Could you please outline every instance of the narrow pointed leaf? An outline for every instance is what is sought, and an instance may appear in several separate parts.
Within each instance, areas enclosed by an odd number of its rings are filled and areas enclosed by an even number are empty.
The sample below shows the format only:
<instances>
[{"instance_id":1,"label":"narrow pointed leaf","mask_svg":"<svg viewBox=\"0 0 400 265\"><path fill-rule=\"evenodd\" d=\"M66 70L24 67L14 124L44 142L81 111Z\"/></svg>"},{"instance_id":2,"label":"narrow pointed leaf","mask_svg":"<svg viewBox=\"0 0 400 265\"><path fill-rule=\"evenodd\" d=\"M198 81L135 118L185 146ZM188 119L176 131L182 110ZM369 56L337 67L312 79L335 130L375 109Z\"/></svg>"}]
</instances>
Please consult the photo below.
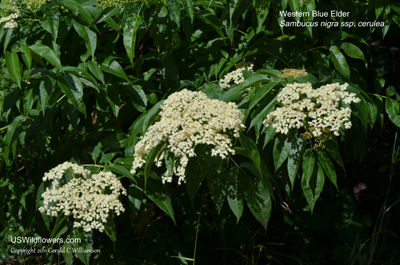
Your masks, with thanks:
<instances>
[{"instance_id":1,"label":"narrow pointed leaf","mask_svg":"<svg viewBox=\"0 0 400 265\"><path fill-rule=\"evenodd\" d=\"M19 61L18 56L15 51L11 52L11 53L8 51L5 52L5 59L7 68L10 74L12 79L17 83L20 88L21 86L21 74L20 65Z\"/></svg>"}]
</instances>

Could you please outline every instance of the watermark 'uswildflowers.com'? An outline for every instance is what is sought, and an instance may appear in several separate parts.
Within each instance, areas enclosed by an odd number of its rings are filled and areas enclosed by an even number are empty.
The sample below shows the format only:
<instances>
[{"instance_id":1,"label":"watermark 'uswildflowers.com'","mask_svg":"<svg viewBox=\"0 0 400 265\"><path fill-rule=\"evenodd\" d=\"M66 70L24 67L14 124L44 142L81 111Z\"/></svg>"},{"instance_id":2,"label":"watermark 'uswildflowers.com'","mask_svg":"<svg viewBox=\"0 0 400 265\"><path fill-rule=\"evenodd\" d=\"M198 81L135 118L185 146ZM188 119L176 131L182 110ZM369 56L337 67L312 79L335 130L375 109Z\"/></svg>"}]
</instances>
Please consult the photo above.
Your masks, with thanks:
<instances>
[{"instance_id":1,"label":"watermark 'uswildflowers.com'","mask_svg":"<svg viewBox=\"0 0 400 265\"><path fill-rule=\"evenodd\" d=\"M68 243L81 243L81 238L66 238L65 240L62 238L53 238L35 237L24 237L20 236L16 237L10 237L8 241L14 244L18 243L33 244L42 244L55 243L59 244Z\"/></svg>"},{"instance_id":2,"label":"watermark 'uswildflowers.com'","mask_svg":"<svg viewBox=\"0 0 400 265\"><path fill-rule=\"evenodd\" d=\"M24 237L20 236L18 237L9 237L9 242L12 244L16 244L16 247L11 247L10 254L21 256L28 256L34 254L49 254L78 253L101 253L100 249L78 247L74 244L80 244L82 240L81 238L55 238L33 237ZM38 244L57 244L61 247L48 247L44 246L40 248L35 246ZM31 247L19 247L19 244L35 244ZM62 244L65 243L70 244L66 246Z\"/></svg>"}]
</instances>

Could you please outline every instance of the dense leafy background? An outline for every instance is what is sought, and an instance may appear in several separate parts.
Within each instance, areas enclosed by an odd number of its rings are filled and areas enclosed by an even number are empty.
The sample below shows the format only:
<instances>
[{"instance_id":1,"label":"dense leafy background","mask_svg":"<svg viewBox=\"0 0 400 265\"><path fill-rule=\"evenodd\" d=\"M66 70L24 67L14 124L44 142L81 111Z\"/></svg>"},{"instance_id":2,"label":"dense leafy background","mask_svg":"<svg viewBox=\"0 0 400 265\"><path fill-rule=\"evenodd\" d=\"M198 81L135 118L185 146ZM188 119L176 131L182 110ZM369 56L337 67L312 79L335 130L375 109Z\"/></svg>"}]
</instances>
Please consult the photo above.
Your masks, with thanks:
<instances>
[{"instance_id":1,"label":"dense leafy background","mask_svg":"<svg viewBox=\"0 0 400 265\"><path fill-rule=\"evenodd\" d=\"M398 211L399 142L397 134L400 123L399 64L400 5L395 1L366 0L362 1L261 1L257 0L205 1L189 0L141 1L118 7L99 8L93 0L53 0L38 10L22 8L17 29L0 28L0 222L0 259L13 264L24 261L31 264L56 263L65 260L67 264L192 264L194 259L197 264L395 264L400 262L399 216ZM160 172L149 163L138 176L130 174L135 144L151 124L157 120L161 102L170 94L184 88L203 91L211 98L236 102L245 115L246 129L235 144L236 154L227 160L210 159L206 146L198 147L198 156L189 163L187 185L162 184L159 178ZM297 81L310 82L317 87L325 83L346 82L363 101L353 107L353 128L327 143L325 149L315 149L276 134L262 125L263 118L275 108L277 92L289 81L277 76L283 68L306 69L309 74ZM86 164L95 171L101 168L117 173L130 195L122 200L127 211L110 222L106 233L95 232L88 235L71 228L71 220L50 218L36 211L44 188L42 175L65 160ZM38 236L47 237L86 237L84 246L102 249L102 253L94 255L41 255L19 256L11 254L10 236ZM280 10L297 11L320 11L341 10L350 12L350 18L314 18L315 21L384 21L385 28L280 27ZM225 91L219 87L218 81L242 62L254 64L255 73L245 72L246 81ZM2 2L1 17L9 15L6 5ZM314 179L317 175L326 182L322 184ZM301 22L313 18L297 18Z\"/></svg>"}]
</instances>

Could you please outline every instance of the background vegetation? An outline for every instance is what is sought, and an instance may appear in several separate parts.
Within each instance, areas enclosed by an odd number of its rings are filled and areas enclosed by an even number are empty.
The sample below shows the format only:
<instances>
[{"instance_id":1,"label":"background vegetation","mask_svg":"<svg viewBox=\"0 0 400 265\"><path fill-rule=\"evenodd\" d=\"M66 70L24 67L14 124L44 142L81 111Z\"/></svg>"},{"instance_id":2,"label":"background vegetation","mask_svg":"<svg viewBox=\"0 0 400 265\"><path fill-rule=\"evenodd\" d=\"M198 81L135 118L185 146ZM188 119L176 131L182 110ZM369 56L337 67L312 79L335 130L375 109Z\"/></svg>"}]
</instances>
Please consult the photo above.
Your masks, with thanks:
<instances>
[{"instance_id":1,"label":"background vegetation","mask_svg":"<svg viewBox=\"0 0 400 265\"><path fill-rule=\"evenodd\" d=\"M399 148L398 129L400 125L399 62L400 6L397 1L359 0L344 1L292 0L251 0L210 1L192 0L138 1L116 7L107 1L81 0L53 0L41 6L26 4L33 1L21 1L17 28L5 28L5 23L0 24L0 239L0 260L5 264L60 264L64 261L68 264L389 264L400 263L399 199ZM203 147L189 164L186 185L161 184L159 170L151 167L151 158L139 175L130 175L135 145L146 130L157 119L161 102L171 94L184 88L205 92L208 97L237 103L244 114L245 130L235 144L236 154L227 160L210 159ZM309 75L298 78L297 82L310 82L316 87L333 82L346 83L363 100L353 106L352 128L326 142L326 148L314 149L306 144L289 144L288 140L262 125L262 120L275 108L277 92L290 80L277 77L284 68L305 69ZM38 211L45 186L42 182L43 174L64 161L72 161L96 170L110 170L117 174L130 195L122 199L127 212L108 222L107 233L94 232L87 234L71 226L71 220L46 216ZM15 236L80 237L85 241L78 246L102 249L100 254L87 255L57 254L20 256L11 253L11 247L40 248L48 245L10 244L10 238ZM384 21L385 27L282 27L282 19L289 21ZM244 71L246 82L223 91L217 83L226 74L244 63L254 63L254 72ZM349 18L284 18L279 15L280 10L295 11L321 11L340 10L350 12ZM304 167L306 147L316 157L324 182L316 182L316 169ZM4 18L13 12L11 1L2 1L0 15Z\"/></svg>"}]
</instances>

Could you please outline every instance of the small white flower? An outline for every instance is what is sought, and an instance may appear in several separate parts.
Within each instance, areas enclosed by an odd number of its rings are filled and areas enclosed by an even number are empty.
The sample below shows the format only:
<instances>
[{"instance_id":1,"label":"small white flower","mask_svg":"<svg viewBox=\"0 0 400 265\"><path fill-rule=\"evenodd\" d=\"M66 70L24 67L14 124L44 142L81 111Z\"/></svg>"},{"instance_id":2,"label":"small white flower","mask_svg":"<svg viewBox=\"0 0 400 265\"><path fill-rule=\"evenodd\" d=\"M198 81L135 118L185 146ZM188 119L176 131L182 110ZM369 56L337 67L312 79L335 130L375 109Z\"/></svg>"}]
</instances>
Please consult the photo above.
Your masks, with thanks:
<instances>
[{"instance_id":1,"label":"small white flower","mask_svg":"<svg viewBox=\"0 0 400 265\"><path fill-rule=\"evenodd\" d=\"M39 212L45 212L47 215L56 216L62 211L67 216L72 215L75 220L74 227L83 227L85 232L89 232L93 229L97 229L101 232L104 231L104 224L107 220L109 211L114 211L117 215L124 211L122 204L118 199L119 194L127 195L127 192L121 183L113 173L109 172L102 172L92 175L88 178L90 172L81 166L69 162L65 162L45 173L44 180L52 180L51 189L47 188L42 195L44 206L39 208ZM64 174L68 169L72 170L74 177L68 182L63 185L59 184ZM109 190L110 193L105 194L104 190Z\"/></svg>"},{"instance_id":2,"label":"small white flower","mask_svg":"<svg viewBox=\"0 0 400 265\"><path fill-rule=\"evenodd\" d=\"M177 159L177 163L174 167L173 171L174 175L178 176L178 185L185 181L185 170L190 157L196 156L195 147L200 144L205 144L213 146L211 151L213 156L219 156L224 159L228 154L234 154L232 147L232 141L226 132L231 132L234 137L238 138L240 134L240 130L245 127L242 123L243 115L234 103L227 103L214 99L210 99L202 92L193 92L185 89L172 94L166 99L161 107L160 117L160 121L150 126L142 139L136 144L133 165L131 172L133 174L144 165L147 157L152 148L159 145L165 141L166 147ZM166 171L162 176L163 183L172 182L172 176ZM156 165L161 166L164 159L164 154L161 154L156 160Z\"/></svg>"},{"instance_id":3,"label":"small white flower","mask_svg":"<svg viewBox=\"0 0 400 265\"><path fill-rule=\"evenodd\" d=\"M284 105L277 108L273 112L269 113L264 121L265 126L271 126L279 133L287 134L291 128L295 128L299 129L304 127L312 133L313 137L320 137L323 133L331 131L334 135L339 136L339 129L344 125L345 129L350 129L352 125L350 120L351 114L351 110L349 106L345 106L339 107L341 102L348 105L352 103L357 103L361 100L355 96L357 94L346 91L348 84L339 85L338 83L330 84L322 86L317 89L313 89L310 83L295 83L291 84L287 84L278 95L277 100Z\"/></svg>"},{"instance_id":4,"label":"small white flower","mask_svg":"<svg viewBox=\"0 0 400 265\"><path fill-rule=\"evenodd\" d=\"M250 65L242 67L239 68L225 75L219 82L220 87L223 89L229 88L232 82L237 85L241 84L244 80L243 71L253 71L253 64L250 64Z\"/></svg>"}]
</instances>

